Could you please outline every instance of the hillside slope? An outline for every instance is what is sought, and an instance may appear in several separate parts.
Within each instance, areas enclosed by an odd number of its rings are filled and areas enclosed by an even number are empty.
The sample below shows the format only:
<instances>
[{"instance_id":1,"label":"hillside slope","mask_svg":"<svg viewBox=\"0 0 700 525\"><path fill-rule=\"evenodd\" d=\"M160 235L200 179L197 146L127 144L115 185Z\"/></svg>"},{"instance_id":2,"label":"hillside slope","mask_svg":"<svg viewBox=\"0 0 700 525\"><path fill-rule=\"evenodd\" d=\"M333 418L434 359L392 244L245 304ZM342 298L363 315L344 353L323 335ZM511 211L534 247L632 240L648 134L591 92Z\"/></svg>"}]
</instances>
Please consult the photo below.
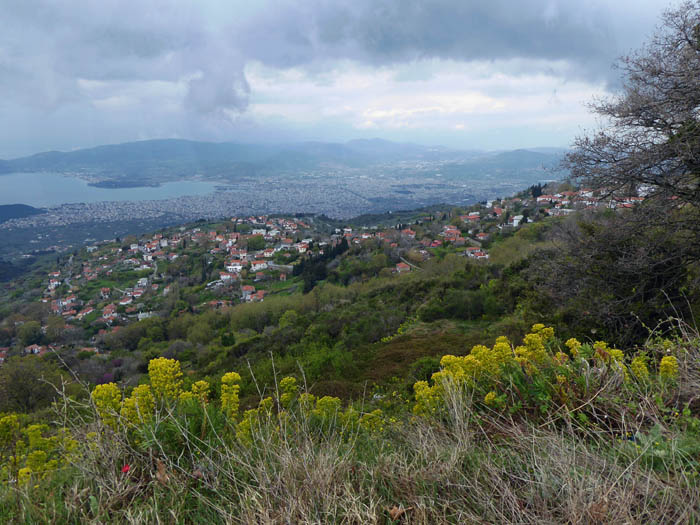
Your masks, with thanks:
<instances>
[{"instance_id":1,"label":"hillside slope","mask_svg":"<svg viewBox=\"0 0 700 525\"><path fill-rule=\"evenodd\" d=\"M0 223L16 218L21 218L43 213L44 213L44 210L21 204L11 204L9 205L0 205Z\"/></svg>"}]
</instances>

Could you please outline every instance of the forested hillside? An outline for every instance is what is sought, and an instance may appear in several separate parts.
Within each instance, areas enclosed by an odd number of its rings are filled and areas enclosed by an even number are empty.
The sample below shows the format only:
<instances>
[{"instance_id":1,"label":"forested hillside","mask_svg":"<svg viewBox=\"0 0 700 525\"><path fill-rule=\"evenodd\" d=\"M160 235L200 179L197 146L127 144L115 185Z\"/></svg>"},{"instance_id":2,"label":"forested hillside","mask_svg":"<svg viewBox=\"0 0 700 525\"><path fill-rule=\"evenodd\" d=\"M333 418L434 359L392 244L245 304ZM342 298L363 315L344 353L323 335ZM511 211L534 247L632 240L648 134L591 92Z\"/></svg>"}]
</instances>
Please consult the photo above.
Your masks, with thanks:
<instances>
[{"instance_id":1,"label":"forested hillside","mask_svg":"<svg viewBox=\"0 0 700 525\"><path fill-rule=\"evenodd\" d=\"M0 223L1 223L14 218L20 218L42 213L43 213L43 210L21 204L14 204L10 205L0 205Z\"/></svg>"}]
</instances>

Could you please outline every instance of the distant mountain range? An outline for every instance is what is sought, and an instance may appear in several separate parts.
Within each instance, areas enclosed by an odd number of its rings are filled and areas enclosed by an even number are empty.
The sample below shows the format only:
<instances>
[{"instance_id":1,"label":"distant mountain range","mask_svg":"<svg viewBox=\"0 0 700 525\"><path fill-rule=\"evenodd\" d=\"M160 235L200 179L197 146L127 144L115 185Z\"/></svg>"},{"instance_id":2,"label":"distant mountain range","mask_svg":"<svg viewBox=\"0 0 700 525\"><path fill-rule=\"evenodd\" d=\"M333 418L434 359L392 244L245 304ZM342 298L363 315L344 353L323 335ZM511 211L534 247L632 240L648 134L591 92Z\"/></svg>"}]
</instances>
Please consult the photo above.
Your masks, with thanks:
<instances>
[{"instance_id":1,"label":"distant mountain range","mask_svg":"<svg viewBox=\"0 0 700 525\"><path fill-rule=\"evenodd\" d=\"M464 150L399 143L377 139L352 141L345 143L308 142L272 145L200 142L176 139L162 139L108 145L68 152L51 151L11 160L0 160L0 174L49 171L87 176L97 185L110 187L150 185L176 180L188 179L196 176L213 180L229 180L330 167L363 168L375 165L405 161L454 163L473 169L476 173L487 171L497 174L511 171L515 169L536 170L555 167L565 150L550 148L496 152Z\"/></svg>"}]
</instances>

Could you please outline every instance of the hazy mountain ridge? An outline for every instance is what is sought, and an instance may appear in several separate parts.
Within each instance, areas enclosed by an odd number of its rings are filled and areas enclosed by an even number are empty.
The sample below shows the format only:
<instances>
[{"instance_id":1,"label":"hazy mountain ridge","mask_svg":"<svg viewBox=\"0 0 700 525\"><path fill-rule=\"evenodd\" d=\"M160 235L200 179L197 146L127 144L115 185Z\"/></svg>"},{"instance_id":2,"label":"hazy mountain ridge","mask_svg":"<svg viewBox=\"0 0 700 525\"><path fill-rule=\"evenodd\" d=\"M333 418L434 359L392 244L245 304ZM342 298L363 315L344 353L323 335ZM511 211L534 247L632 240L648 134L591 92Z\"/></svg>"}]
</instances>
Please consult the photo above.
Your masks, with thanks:
<instances>
[{"instance_id":1,"label":"hazy mountain ridge","mask_svg":"<svg viewBox=\"0 0 700 525\"><path fill-rule=\"evenodd\" d=\"M69 152L50 151L11 160L0 160L0 173L54 171L90 177L96 184L108 182L112 186L142 184L150 185L197 176L210 179L233 180L243 177L275 174L281 171L309 170L335 165L351 168L365 168L374 165L409 161L424 162L452 162L477 171L490 170L497 172L522 168L531 169L556 165L561 154L519 150L498 153L423 146L414 144L398 143L377 139L352 141L345 143L308 142L272 145L200 142L177 139L160 139L101 146Z\"/></svg>"},{"instance_id":2,"label":"hazy mountain ridge","mask_svg":"<svg viewBox=\"0 0 700 525\"><path fill-rule=\"evenodd\" d=\"M0 205L0 223L4 222L11 219L27 217L33 215L44 213L44 210L23 204L12 204L8 205Z\"/></svg>"}]
</instances>

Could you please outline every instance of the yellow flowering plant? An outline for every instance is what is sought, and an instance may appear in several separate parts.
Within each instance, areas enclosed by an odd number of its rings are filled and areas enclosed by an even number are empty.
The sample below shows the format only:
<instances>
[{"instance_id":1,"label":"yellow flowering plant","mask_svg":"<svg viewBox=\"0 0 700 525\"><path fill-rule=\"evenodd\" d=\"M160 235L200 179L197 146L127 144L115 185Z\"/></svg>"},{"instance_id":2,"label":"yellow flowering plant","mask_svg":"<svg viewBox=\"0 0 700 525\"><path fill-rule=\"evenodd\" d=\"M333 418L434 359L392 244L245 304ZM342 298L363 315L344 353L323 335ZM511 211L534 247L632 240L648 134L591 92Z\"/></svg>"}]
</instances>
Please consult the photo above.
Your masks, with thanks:
<instances>
[{"instance_id":1,"label":"yellow flowering plant","mask_svg":"<svg viewBox=\"0 0 700 525\"><path fill-rule=\"evenodd\" d=\"M0 471L4 480L15 477L20 485L24 485L32 481L36 482L45 478L72 460L79 443L64 429L58 429L52 434L48 424L31 424L22 428L19 417L13 413L0 418L0 436L3 440L2 455L0 459Z\"/></svg>"},{"instance_id":2,"label":"yellow flowering plant","mask_svg":"<svg viewBox=\"0 0 700 525\"><path fill-rule=\"evenodd\" d=\"M315 416L323 420L328 421L333 420L338 417L338 415L341 409L341 401L339 398L330 396L324 396L317 399L315 408L312 412Z\"/></svg>"},{"instance_id":3,"label":"yellow flowering plant","mask_svg":"<svg viewBox=\"0 0 700 525\"><path fill-rule=\"evenodd\" d=\"M630 363L630 369L635 378L639 381L644 381L648 380L649 376L649 372L647 364L647 357L643 355L638 355L633 358Z\"/></svg>"},{"instance_id":4,"label":"yellow flowering plant","mask_svg":"<svg viewBox=\"0 0 700 525\"><path fill-rule=\"evenodd\" d=\"M569 350L572 357L577 357L580 349L582 345L576 338L571 338L566 341L565 345Z\"/></svg>"},{"instance_id":5,"label":"yellow flowering plant","mask_svg":"<svg viewBox=\"0 0 700 525\"><path fill-rule=\"evenodd\" d=\"M279 385L279 389L281 393L280 398L280 402L281 406L285 408L289 408L294 400L297 396L298 392L297 380L293 377L285 377L280 381Z\"/></svg>"},{"instance_id":6,"label":"yellow flowering plant","mask_svg":"<svg viewBox=\"0 0 700 525\"><path fill-rule=\"evenodd\" d=\"M117 417L120 411L121 406L122 394L115 383L110 382L105 384L97 385L91 393L91 397L99 416L104 423L112 428L116 428L117 424Z\"/></svg>"},{"instance_id":7,"label":"yellow flowering plant","mask_svg":"<svg viewBox=\"0 0 700 525\"><path fill-rule=\"evenodd\" d=\"M120 413L121 417L129 424L134 425L150 421L152 419L155 408L155 401L150 385L143 384L134 388L130 397L124 399Z\"/></svg>"},{"instance_id":8,"label":"yellow flowering plant","mask_svg":"<svg viewBox=\"0 0 700 525\"><path fill-rule=\"evenodd\" d=\"M156 399L177 399L182 391L182 373L179 361L162 357L150 360L148 367L148 373L153 393Z\"/></svg>"},{"instance_id":9,"label":"yellow flowering plant","mask_svg":"<svg viewBox=\"0 0 700 525\"><path fill-rule=\"evenodd\" d=\"M481 345L474 346L467 356L446 355L442 357L440 370L433 374L430 381L418 381L413 386L415 403L413 409L415 414L425 416L446 414L448 389L452 396L456 389L465 389L478 395L486 406L493 408L508 408L510 412L525 411L543 414L550 413L552 403L563 407L588 406L589 396L595 391L591 386L596 381L605 381L632 392L642 383L649 385L652 380L646 355L641 353L628 358L623 351L603 341L584 344L571 337L561 347L551 328L537 323L514 350L506 338L498 338L492 348ZM661 359L658 368L658 379L666 382L677 380L679 373L679 362L675 356L667 355ZM596 402L609 402L603 395ZM616 383L615 376L622 380ZM586 415L579 412L582 418Z\"/></svg>"},{"instance_id":10,"label":"yellow flowering plant","mask_svg":"<svg viewBox=\"0 0 700 525\"><path fill-rule=\"evenodd\" d=\"M241 376L235 372L228 372L221 378L221 406L222 410L229 418L233 419L237 418L239 406L239 397Z\"/></svg>"},{"instance_id":11,"label":"yellow flowering plant","mask_svg":"<svg viewBox=\"0 0 700 525\"><path fill-rule=\"evenodd\" d=\"M659 375L662 380L673 380L677 378L678 374L678 359L674 356L664 356L661 360L659 366Z\"/></svg>"},{"instance_id":12,"label":"yellow flowering plant","mask_svg":"<svg viewBox=\"0 0 700 525\"><path fill-rule=\"evenodd\" d=\"M529 334L525 335L521 344L513 348L507 338L499 337L491 348L481 345L475 345L467 356L446 355L441 360L441 369L432 376L430 382L420 381L414 384L415 403L413 412L420 415L438 414L444 410L446 389L463 388L481 390L485 404L493 408L505 408L510 398L512 410L525 406L536 407L541 413L555 399L564 404L569 404L577 385L566 378L578 376L577 370L582 364L581 359L585 359L579 352L583 345L576 339L570 339L563 345L569 349L572 359L558 347L553 328L540 324L534 324ZM624 355L620 350L609 348L604 342L595 343L601 350L600 356L610 368L627 375L627 370L624 364Z\"/></svg>"},{"instance_id":13,"label":"yellow flowering plant","mask_svg":"<svg viewBox=\"0 0 700 525\"><path fill-rule=\"evenodd\" d=\"M191 387L191 392L194 397L202 403L207 403L210 390L210 386L208 382L203 380L201 380L193 383Z\"/></svg>"},{"instance_id":14,"label":"yellow flowering plant","mask_svg":"<svg viewBox=\"0 0 700 525\"><path fill-rule=\"evenodd\" d=\"M207 404L210 387L209 382L201 380L195 382L191 385L190 390L181 392L178 399L183 402L196 401L201 404Z\"/></svg>"},{"instance_id":15,"label":"yellow flowering plant","mask_svg":"<svg viewBox=\"0 0 700 525\"><path fill-rule=\"evenodd\" d=\"M360 427L366 431L372 433L381 433L384 429L385 424L382 412L379 408L372 411L364 414L360 417L359 422Z\"/></svg>"},{"instance_id":16,"label":"yellow flowering plant","mask_svg":"<svg viewBox=\"0 0 700 525\"><path fill-rule=\"evenodd\" d=\"M0 460L15 451L17 441L21 438L20 430L21 426L18 414L7 414L7 415L0 417Z\"/></svg>"},{"instance_id":17,"label":"yellow flowering plant","mask_svg":"<svg viewBox=\"0 0 700 525\"><path fill-rule=\"evenodd\" d=\"M266 397L260 401L257 408L246 410L243 414L241 420L236 427L236 436L243 445L251 446L254 441L255 432L261 429L264 422L269 421L272 414L272 409L275 401L270 397Z\"/></svg>"}]
</instances>

